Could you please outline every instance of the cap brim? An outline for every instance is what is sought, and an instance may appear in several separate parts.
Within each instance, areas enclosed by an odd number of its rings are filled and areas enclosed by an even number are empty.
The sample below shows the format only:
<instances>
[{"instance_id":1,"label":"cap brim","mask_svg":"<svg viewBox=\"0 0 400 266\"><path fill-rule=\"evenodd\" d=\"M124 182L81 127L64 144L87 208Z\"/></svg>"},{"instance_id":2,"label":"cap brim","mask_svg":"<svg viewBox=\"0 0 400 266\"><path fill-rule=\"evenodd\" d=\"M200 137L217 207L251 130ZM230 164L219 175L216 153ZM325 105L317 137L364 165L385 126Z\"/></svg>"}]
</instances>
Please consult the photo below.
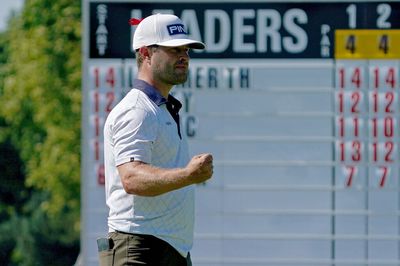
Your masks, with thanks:
<instances>
[{"instance_id":1,"label":"cap brim","mask_svg":"<svg viewBox=\"0 0 400 266\"><path fill-rule=\"evenodd\" d=\"M193 49L205 49L205 44L201 42L189 39L172 39L174 40L169 40L164 42L156 43L157 45L170 47L174 47L187 45L189 47Z\"/></svg>"}]
</instances>

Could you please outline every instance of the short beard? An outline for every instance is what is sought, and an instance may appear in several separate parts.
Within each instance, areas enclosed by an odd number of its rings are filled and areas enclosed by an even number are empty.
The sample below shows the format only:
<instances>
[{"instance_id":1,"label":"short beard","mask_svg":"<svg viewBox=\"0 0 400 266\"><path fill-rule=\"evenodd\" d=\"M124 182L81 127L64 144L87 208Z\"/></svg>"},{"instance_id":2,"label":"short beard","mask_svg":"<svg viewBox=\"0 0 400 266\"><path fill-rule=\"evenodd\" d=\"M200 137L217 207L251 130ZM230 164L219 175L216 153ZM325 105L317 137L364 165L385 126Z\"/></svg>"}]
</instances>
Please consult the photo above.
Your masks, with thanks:
<instances>
[{"instance_id":1,"label":"short beard","mask_svg":"<svg viewBox=\"0 0 400 266\"><path fill-rule=\"evenodd\" d=\"M188 72L182 73L178 75L175 73L171 73L167 72L169 73L157 73L157 75L162 82L166 84L173 85L177 85L185 83L188 77Z\"/></svg>"}]
</instances>

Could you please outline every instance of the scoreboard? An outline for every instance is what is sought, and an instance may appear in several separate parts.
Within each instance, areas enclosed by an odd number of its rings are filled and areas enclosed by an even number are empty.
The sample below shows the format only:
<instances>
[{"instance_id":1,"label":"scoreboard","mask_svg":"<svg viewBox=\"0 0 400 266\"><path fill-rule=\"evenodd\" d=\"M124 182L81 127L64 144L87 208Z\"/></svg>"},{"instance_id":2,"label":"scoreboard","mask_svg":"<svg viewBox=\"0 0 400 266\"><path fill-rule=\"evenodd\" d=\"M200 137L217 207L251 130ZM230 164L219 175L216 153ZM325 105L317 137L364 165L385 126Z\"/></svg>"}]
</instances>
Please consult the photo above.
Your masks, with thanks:
<instances>
[{"instance_id":1,"label":"scoreboard","mask_svg":"<svg viewBox=\"0 0 400 266\"><path fill-rule=\"evenodd\" d=\"M174 13L184 21L190 36L204 41L208 48L204 51L191 51L189 79L185 83L175 87L172 92L183 104L181 120L192 155L209 151L215 157L214 177L209 181L196 187L196 217L194 246L192 252L193 265L215 266L220 265L307 265L350 265L400 265L400 141L400 1L249 1L191 1L187 0L159 1L106 1L84 0L83 5L84 40L83 46L82 181L82 218L81 251L84 265L97 265L96 238L107 234L107 210L105 205L103 147L103 125L108 114L115 105L130 89L137 70L131 43L135 28L128 24L130 17L142 18L154 13Z\"/></svg>"}]
</instances>

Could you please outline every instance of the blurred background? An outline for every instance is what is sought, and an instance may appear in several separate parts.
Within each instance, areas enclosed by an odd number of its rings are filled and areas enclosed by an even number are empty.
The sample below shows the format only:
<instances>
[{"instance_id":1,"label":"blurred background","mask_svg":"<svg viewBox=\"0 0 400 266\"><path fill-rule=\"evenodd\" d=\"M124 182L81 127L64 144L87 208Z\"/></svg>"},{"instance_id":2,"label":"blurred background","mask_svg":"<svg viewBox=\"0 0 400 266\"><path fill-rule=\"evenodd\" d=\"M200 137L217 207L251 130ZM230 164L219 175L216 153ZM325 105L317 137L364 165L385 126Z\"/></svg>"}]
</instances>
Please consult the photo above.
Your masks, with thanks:
<instances>
[{"instance_id":1,"label":"blurred background","mask_svg":"<svg viewBox=\"0 0 400 266\"><path fill-rule=\"evenodd\" d=\"M97 265L96 238L105 235L107 210L104 201L104 167L102 163L101 128L107 114L129 89L136 72L136 66L129 44L133 31L126 21L133 16L139 18L154 12L176 12L189 26L191 33L204 40L209 48L204 52L193 52L188 82L172 91L184 104L181 117L192 153L212 152L215 159L215 172L212 181L197 187L195 243L192 256L195 265L284 266L366 266L400 265L400 198L399 194L400 150L400 99L399 94L400 44L400 31L400 1L282 1L254 0L251 6L240 0L225 1L155 0L150 1L0 0L0 266L30 266ZM365 34L359 29L371 29Z\"/></svg>"},{"instance_id":2,"label":"blurred background","mask_svg":"<svg viewBox=\"0 0 400 266\"><path fill-rule=\"evenodd\" d=\"M80 214L80 162L81 46L81 1L71 0L54 1L44 0L1 0L0 6L0 181L0 265L74 265L79 253Z\"/></svg>"}]
</instances>

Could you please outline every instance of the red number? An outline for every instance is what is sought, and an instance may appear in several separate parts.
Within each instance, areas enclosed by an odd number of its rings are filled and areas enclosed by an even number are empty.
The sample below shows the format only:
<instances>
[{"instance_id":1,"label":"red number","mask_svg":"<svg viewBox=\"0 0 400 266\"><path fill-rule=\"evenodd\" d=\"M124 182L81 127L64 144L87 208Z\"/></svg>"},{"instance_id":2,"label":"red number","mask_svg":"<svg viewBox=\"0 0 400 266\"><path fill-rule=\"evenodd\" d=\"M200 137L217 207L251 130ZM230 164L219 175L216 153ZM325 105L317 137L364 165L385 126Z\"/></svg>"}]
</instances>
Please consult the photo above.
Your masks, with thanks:
<instances>
[{"instance_id":1,"label":"red number","mask_svg":"<svg viewBox=\"0 0 400 266\"><path fill-rule=\"evenodd\" d=\"M343 113L344 109L344 101L343 97L344 99L344 95L341 91L339 94L339 112L342 113Z\"/></svg>"},{"instance_id":2,"label":"red number","mask_svg":"<svg viewBox=\"0 0 400 266\"><path fill-rule=\"evenodd\" d=\"M107 92L106 96L107 100L107 104L105 112L106 111L108 114L112 110L115 97L115 93L111 91L112 92Z\"/></svg>"},{"instance_id":3,"label":"red number","mask_svg":"<svg viewBox=\"0 0 400 266\"><path fill-rule=\"evenodd\" d=\"M340 137L344 137L345 125L345 121L343 117L340 117L339 122L339 127L340 127L339 131L340 133L339 132Z\"/></svg>"},{"instance_id":4,"label":"red number","mask_svg":"<svg viewBox=\"0 0 400 266\"><path fill-rule=\"evenodd\" d=\"M378 161L378 145L375 141L373 144L373 161L376 162Z\"/></svg>"},{"instance_id":5,"label":"red number","mask_svg":"<svg viewBox=\"0 0 400 266\"><path fill-rule=\"evenodd\" d=\"M360 141L353 141L352 146L353 150L352 159L354 161L360 161L361 159L361 145Z\"/></svg>"},{"instance_id":6,"label":"red number","mask_svg":"<svg viewBox=\"0 0 400 266\"><path fill-rule=\"evenodd\" d=\"M100 69L96 68L94 70L95 88L99 88L100 83L99 78L99 70Z\"/></svg>"},{"instance_id":7,"label":"red number","mask_svg":"<svg viewBox=\"0 0 400 266\"><path fill-rule=\"evenodd\" d=\"M385 159L386 162L393 162L392 158L391 157L394 146L393 142L389 141L385 143L386 152Z\"/></svg>"},{"instance_id":8,"label":"red number","mask_svg":"<svg viewBox=\"0 0 400 266\"><path fill-rule=\"evenodd\" d=\"M353 119L354 127L354 136L357 137L358 137L359 134L357 133L359 132L358 127L358 123L359 125L358 121L358 117L354 117Z\"/></svg>"},{"instance_id":9,"label":"red number","mask_svg":"<svg viewBox=\"0 0 400 266\"><path fill-rule=\"evenodd\" d=\"M374 78L375 76L374 83L374 87L375 89L379 88L379 69L377 66L374 70Z\"/></svg>"},{"instance_id":10,"label":"red number","mask_svg":"<svg viewBox=\"0 0 400 266\"><path fill-rule=\"evenodd\" d=\"M105 169L104 164L100 164L98 167L97 172L97 181L99 185L104 185L105 183Z\"/></svg>"},{"instance_id":11,"label":"red number","mask_svg":"<svg viewBox=\"0 0 400 266\"><path fill-rule=\"evenodd\" d=\"M344 117L340 117L339 120L339 133L340 137L344 137L345 133L345 121ZM354 137L358 137L359 135L359 121L358 117L354 117L353 119Z\"/></svg>"},{"instance_id":12,"label":"red number","mask_svg":"<svg viewBox=\"0 0 400 266\"><path fill-rule=\"evenodd\" d=\"M388 102L386 106L385 111L387 113L393 113L393 109L392 111L391 106L394 100L394 96L393 92L388 92L385 94L385 98L389 101Z\"/></svg>"},{"instance_id":13,"label":"red number","mask_svg":"<svg viewBox=\"0 0 400 266\"><path fill-rule=\"evenodd\" d=\"M100 128L100 120L99 116L96 115L95 118L95 136L97 137L99 136Z\"/></svg>"},{"instance_id":14,"label":"red number","mask_svg":"<svg viewBox=\"0 0 400 266\"><path fill-rule=\"evenodd\" d=\"M356 167L352 166L346 166L346 167L348 174L346 184L347 188L348 187L352 186L353 178L355 173Z\"/></svg>"},{"instance_id":15,"label":"red number","mask_svg":"<svg viewBox=\"0 0 400 266\"><path fill-rule=\"evenodd\" d=\"M114 88L115 83L115 79L114 68L110 67L108 70L106 77L106 82L111 86L109 87Z\"/></svg>"},{"instance_id":16,"label":"red number","mask_svg":"<svg viewBox=\"0 0 400 266\"><path fill-rule=\"evenodd\" d=\"M345 161L345 144L346 143L342 142L340 144L340 161Z\"/></svg>"},{"instance_id":17,"label":"red number","mask_svg":"<svg viewBox=\"0 0 400 266\"><path fill-rule=\"evenodd\" d=\"M340 68L339 71L339 75L340 83L339 81L340 87L340 88L344 88L345 86L345 72L344 68Z\"/></svg>"},{"instance_id":18,"label":"red number","mask_svg":"<svg viewBox=\"0 0 400 266\"><path fill-rule=\"evenodd\" d=\"M385 149L384 154L385 152L384 160L387 162L393 162L393 159L391 158L394 147L394 146L393 142L389 141L387 142L385 142ZM373 161L376 162L378 161L378 156L379 146L377 142L375 142L371 145L373 145Z\"/></svg>"},{"instance_id":19,"label":"red number","mask_svg":"<svg viewBox=\"0 0 400 266\"><path fill-rule=\"evenodd\" d=\"M378 112L378 98L379 100L378 94L379 93L375 92L374 91L373 96L374 112Z\"/></svg>"},{"instance_id":20,"label":"red number","mask_svg":"<svg viewBox=\"0 0 400 266\"><path fill-rule=\"evenodd\" d=\"M392 108L393 103L395 99L395 96L393 92L386 92L385 95L386 102L385 111L387 113L392 113L394 112ZM373 110L375 113L379 111L378 109L379 103L379 95L375 90L372 95L373 106Z\"/></svg>"},{"instance_id":21,"label":"red number","mask_svg":"<svg viewBox=\"0 0 400 266\"><path fill-rule=\"evenodd\" d=\"M360 88L362 84L361 71L362 70L358 67L357 66L354 70L353 74L351 76L351 82L356 88ZM345 74L345 70L344 68L340 68L339 71L339 87L341 88L345 88L346 77Z\"/></svg>"},{"instance_id":22,"label":"red number","mask_svg":"<svg viewBox=\"0 0 400 266\"><path fill-rule=\"evenodd\" d=\"M392 67L390 68L389 69L387 75L385 79L385 81L389 86L390 87L393 89L394 89L396 85L396 81L395 72L393 67Z\"/></svg>"},{"instance_id":23,"label":"red number","mask_svg":"<svg viewBox=\"0 0 400 266\"><path fill-rule=\"evenodd\" d=\"M377 134L378 122L377 118L373 118L372 120L373 128L373 134L372 132L373 137L377 137Z\"/></svg>"},{"instance_id":24,"label":"red number","mask_svg":"<svg viewBox=\"0 0 400 266\"><path fill-rule=\"evenodd\" d=\"M353 141L352 144L352 153L351 157L352 161L357 162L361 160L361 152L362 146L360 141ZM345 144L346 143L342 142L340 144L340 161L345 161Z\"/></svg>"},{"instance_id":25,"label":"red number","mask_svg":"<svg viewBox=\"0 0 400 266\"><path fill-rule=\"evenodd\" d=\"M384 186L386 182L388 170L388 167L380 167L380 168L382 171L382 175L379 183L379 187L382 187L380 188L384 187Z\"/></svg>"},{"instance_id":26,"label":"red number","mask_svg":"<svg viewBox=\"0 0 400 266\"><path fill-rule=\"evenodd\" d=\"M393 118L389 116L387 117L385 117L383 125L383 132L385 137L389 138L394 136L394 127ZM378 121L380 121L376 118L373 118L372 121L372 125L373 129L372 133L373 137L377 137L378 133Z\"/></svg>"},{"instance_id":27,"label":"red number","mask_svg":"<svg viewBox=\"0 0 400 266\"><path fill-rule=\"evenodd\" d=\"M385 117L384 122L384 133L385 137L393 137L393 131L394 133L393 125L393 121L392 117Z\"/></svg>"},{"instance_id":28,"label":"red number","mask_svg":"<svg viewBox=\"0 0 400 266\"><path fill-rule=\"evenodd\" d=\"M385 78L385 82L390 88L394 89L396 85L396 76L395 71L393 67L389 68L389 69ZM378 89L380 85L379 76L379 69L377 66L374 70L374 88L377 89Z\"/></svg>"},{"instance_id":29,"label":"red number","mask_svg":"<svg viewBox=\"0 0 400 266\"><path fill-rule=\"evenodd\" d=\"M351 112L354 113L359 113L358 107L357 109L360 99L360 93L358 92L354 92L351 97L353 102L353 104L351 108Z\"/></svg>"},{"instance_id":30,"label":"red number","mask_svg":"<svg viewBox=\"0 0 400 266\"><path fill-rule=\"evenodd\" d=\"M97 90L94 94L95 108L95 113L98 113L99 111L99 94Z\"/></svg>"},{"instance_id":31,"label":"red number","mask_svg":"<svg viewBox=\"0 0 400 266\"><path fill-rule=\"evenodd\" d=\"M98 161L100 157L100 151L99 147L100 149L99 145L100 145L98 140L97 137L94 144L95 154L95 160Z\"/></svg>"},{"instance_id":32,"label":"red number","mask_svg":"<svg viewBox=\"0 0 400 266\"><path fill-rule=\"evenodd\" d=\"M361 86L361 73L360 68L356 67L358 68L355 68L354 72L351 78L351 82L355 85L356 88L360 88Z\"/></svg>"}]
</instances>

